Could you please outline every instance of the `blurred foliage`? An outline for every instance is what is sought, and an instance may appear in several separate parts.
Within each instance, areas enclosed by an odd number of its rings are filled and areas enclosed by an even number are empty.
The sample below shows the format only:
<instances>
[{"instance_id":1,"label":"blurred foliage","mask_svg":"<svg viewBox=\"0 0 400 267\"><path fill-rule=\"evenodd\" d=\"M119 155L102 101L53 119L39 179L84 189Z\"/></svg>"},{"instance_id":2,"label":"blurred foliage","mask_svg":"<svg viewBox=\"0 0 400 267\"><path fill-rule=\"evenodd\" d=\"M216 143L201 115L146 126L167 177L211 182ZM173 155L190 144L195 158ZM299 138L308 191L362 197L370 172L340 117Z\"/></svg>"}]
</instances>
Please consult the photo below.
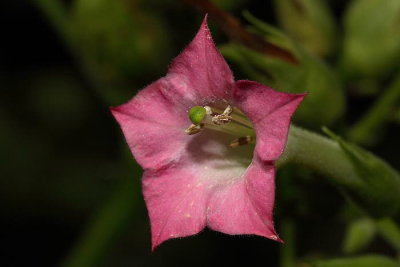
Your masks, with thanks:
<instances>
[{"instance_id":1,"label":"blurred foliage","mask_svg":"<svg viewBox=\"0 0 400 267\"><path fill-rule=\"evenodd\" d=\"M352 258L336 259L328 260L319 262L313 266L317 267L374 267L378 266L385 267L394 267L399 266L397 262L388 258L382 256L374 255L368 255L364 256L360 256Z\"/></svg>"},{"instance_id":2,"label":"blurred foliage","mask_svg":"<svg viewBox=\"0 0 400 267\"><path fill-rule=\"evenodd\" d=\"M84 57L85 62L102 80L114 83L121 81L132 80L142 75L160 68L159 63L169 60L170 54L169 42L167 32L161 18L150 16L147 12L140 8L139 1L135 1L83 0L78 0L73 2L71 13L69 17L69 23L68 27L75 46L78 50L79 55Z\"/></svg>"},{"instance_id":3,"label":"blurred foliage","mask_svg":"<svg viewBox=\"0 0 400 267\"><path fill-rule=\"evenodd\" d=\"M310 52L322 57L330 55L334 52L337 46L337 38L338 32L335 20L325 0L275 0L276 11L279 23L288 34Z\"/></svg>"},{"instance_id":4,"label":"blurred foliage","mask_svg":"<svg viewBox=\"0 0 400 267\"><path fill-rule=\"evenodd\" d=\"M335 75L323 61L312 56L300 47L295 45L292 41L277 29L265 24L248 14L246 16L252 22L254 26L253 30L272 42L283 46L290 49L299 59L300 63L296 65L283 60L272 57L264 56L257 52L240 45L233 43L228 44L220 47L222 53L242 70L249 79L253 79L268 85L277 90L294 93L301 93L306 92L308 94L303 103L296 112L294 120L309 127L318 127L321 125L329 125L333 123L344 113L345 101L343 91L340 83Z\"/></svg>"},{"instance_id":5,"label":"blurred foliage","mask_svg":"<svg viewBox=\"0 0 400 267\"><path fill-rule=\"evenodd\" d=\"M228 0L212 0L213 3L225 10L234 10L236 9L245 7L246 3L250 2L248 1L250 0L238 0L234 1Z\"/></svg>"},{"instance_id":6,"label":"blurred foliage","mask_svg":"<svg viewBox=\"0 0 400 267\"><path fill-rule=\"evenodd\" d=\"M146 85L164 74L170 61L192 39L204 15L182 1L134 0L24 0L12 1L1 2L0 14L3 37L0 59L0 201L0 236L6 246L0 266L135 266L219 266L223 265L306 266L399 266L400 244L399 215L395 214L399 189L397 173L384 162L371 162L369 153L342 139L337 141L359 168L369 188L356 187L348 194L371 202L357 202L357 206L343 198L342 194L310 169L295 165L286 166L278 171L275 216L276 223L287 244L281 245L259 237L234 237L206 231L193 238L167 242L151 255L149 224L143 200L139 194L141 169L134 163L117 125L111 116L107 106L121 104ZM236 77L255 80L282 91L297 93L308 92L308 96L296 114L295 121L301 126L316 129L326 126L357 143L364 145L400 170L399 84L400 60L400 0L355 0L351 1L293 0L276 1L244 0L236 1L212 0L217 6L241 19L247 31L292 53L299 60L297 65L231 41L216 24L211 12L210 23L214 38L234 70ZM394 215L390 218L376 219L367 216L358 206L386 215Z\"/></svg>"},{"instance_id":7,"label":"blurred foliage","mask_svg":"<svg viewBox=\"0 0 400 267\"><path fill-rule=\"evenodd\" d=\"M400 36L399 32L400 16L400 1L396 0L356 0L351 2L344 17L344 32L343 49L341 66L342 70L347 77L360 77L358 76L382 77L387 78L392 72L400 67Z\"/></svg>"},{"instance_id":8,"label":"blurred foliage","mask_svg":"<svg viewBox=\"0 0 400 267\"><path fill-rule=\"evenodd\" d=\"M378 143L382 133L386 127L387 123L394 119L395 108L399 106L400 92L400 73L394 77L394 81L389 85L385 92L375 103L369 110L348 132L349 138L357 142L369 146Z\"/></svg>"},{"instance_id":9,"label":"blurred foliage","mask_svg":"<svg viewBox=\"0 0 400 267\"><path fill-rule=\"evenodd\" d=\"M367 218L361 218L349 223L345 237L343 247L344 253L351 254L356 253L364 249L368 246L375 236L376 232L376 228L374 223L371 219Z\"/></svg>"}]
</instances>

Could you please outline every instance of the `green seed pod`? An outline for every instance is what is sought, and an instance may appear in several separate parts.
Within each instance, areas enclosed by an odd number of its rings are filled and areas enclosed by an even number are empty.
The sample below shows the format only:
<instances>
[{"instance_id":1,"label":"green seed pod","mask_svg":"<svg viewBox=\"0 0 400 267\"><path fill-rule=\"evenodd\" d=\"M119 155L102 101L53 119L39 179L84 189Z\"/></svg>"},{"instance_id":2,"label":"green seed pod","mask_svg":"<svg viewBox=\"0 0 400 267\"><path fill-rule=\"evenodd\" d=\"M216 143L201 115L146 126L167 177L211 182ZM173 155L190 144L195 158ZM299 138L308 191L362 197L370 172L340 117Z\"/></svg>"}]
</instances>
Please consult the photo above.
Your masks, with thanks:
<instances>
[{"instance_id":1,"label":"green seed pod","mask_svg":"<svg viewBox=\"0 0 400 267\"><path fill-rule=\"evenodd\" d=\"M193 124L197 125L198 124L203 120L206 114L206 110L204 107L200 106L193 106L189 111L189 117Z\"/></svg>"}]
</instances>

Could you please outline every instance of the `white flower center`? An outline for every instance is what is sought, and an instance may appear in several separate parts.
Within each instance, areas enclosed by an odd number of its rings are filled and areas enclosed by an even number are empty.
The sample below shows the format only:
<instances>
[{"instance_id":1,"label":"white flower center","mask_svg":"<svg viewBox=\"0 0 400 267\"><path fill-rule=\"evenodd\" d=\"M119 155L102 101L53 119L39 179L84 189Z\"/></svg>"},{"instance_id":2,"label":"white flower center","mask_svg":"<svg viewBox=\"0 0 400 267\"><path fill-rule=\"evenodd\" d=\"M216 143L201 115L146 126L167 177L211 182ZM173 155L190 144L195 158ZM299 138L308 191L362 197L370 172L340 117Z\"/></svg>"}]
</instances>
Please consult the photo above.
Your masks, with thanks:
<instances>
[{"instance_id":1,"label":"white flower center","mask_svg":"<svg viewBox=\"0 0 400 267\"><path fill-rule=\"evenodd\" d=\"M199 164L201 167L201 171L199 183L207 184L212 187L224 184L233 183L241 178L252 161L256 138L254 129L252 124L242 111L234 107L223 105L218 105L214 103L213 106L196 106L189 111L189 117L193 123L185 132L190 135L195 135L189 143L188 150L194 163L197 167L194 169L198 170Z\"/></svg>"}]
</instances>

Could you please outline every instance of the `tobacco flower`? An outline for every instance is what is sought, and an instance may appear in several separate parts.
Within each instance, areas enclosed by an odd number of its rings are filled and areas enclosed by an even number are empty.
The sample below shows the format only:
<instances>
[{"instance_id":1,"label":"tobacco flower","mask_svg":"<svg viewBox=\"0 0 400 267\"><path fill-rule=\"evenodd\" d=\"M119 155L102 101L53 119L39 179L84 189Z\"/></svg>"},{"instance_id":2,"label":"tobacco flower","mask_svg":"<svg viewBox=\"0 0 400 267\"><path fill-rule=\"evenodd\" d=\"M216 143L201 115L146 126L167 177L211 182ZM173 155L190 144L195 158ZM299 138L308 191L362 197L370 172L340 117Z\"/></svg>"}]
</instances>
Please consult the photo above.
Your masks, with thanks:
<instances>
[{"instance_id":1,"label":"tobacco flower","mask_svg":"<svg viewBox=\"0 0 400 267\"><path fill-rule=\"evenodd\" d=\"M256 82L243 80L235 81L229 67L213 43L205 18L194 40L173 61L166 76L154 82L142 90L131 101L112 109L112 113L121 126L128 144L136 160L145 169L142 180L143 192L151 222L152 244L153 249L167 239L197 234L206 226L214 230L229 234L254 234L281 241L273 227L273 211L275 188L274 180L275 172L274 162L282 153L286 142L291 116L304 97L304 94L288 94L276 91Z\"/></svg>"}]
</instances>

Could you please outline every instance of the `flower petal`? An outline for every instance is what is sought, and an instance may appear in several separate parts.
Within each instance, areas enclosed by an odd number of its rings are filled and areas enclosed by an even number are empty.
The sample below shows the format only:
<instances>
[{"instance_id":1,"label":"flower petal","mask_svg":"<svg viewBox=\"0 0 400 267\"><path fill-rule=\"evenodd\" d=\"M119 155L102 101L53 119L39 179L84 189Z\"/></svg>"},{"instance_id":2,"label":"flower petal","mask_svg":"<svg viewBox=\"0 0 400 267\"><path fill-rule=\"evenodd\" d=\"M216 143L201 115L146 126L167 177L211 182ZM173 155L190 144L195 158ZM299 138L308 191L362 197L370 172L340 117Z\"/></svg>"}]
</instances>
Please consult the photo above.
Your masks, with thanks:
<instances>
[{"instance_id":1,"label":"flower petal","mask_svg":"<svg viewBox=\"0 0 400 267\"><path fill-rule=\"evenodd\" d=\"M229 147L230 140L222 133L206 130L201 134L192 136L190 141L186 144L186 148L179 160L157 170L146 170L143 179L143 192L149 213L152 226L153 248L169 238L188 236L199 232L206 224L206 211L210 197L215 191L220 192L215 188L224 188L234 182L241 179L251 161L252 151L247 148L234 149Z\"/></svg>"},{"instance_id":2,"label":"flower petal","mask_svg":"<svg viewBox=\"0 0 400 267\"><path fill-rule=\"evenodd\" d=\"M274 166L268 163L263 163L257 159L253 161L247 170L243 169L243 174L227 179L226 175L232 175L228 168L215 170L216 176L212 176L214 172L209 169L205 169L203 164L193 164L186 159L159 170L146 170L143 177L143 192L150 217L152 233L152 245L153 249L166 240L173 238L189 236L200 232L207 224L211 229L229 234L253 234L263 236L275 240L281 241L275 232L272 219L272 214L274 202L274 193L275 189L274 180L275 171Z\"/></svg>"},{"instance_id":3,"label":"flower petal","mask_svg":"<svg viewBox=\"0 0 400 267\"><path fill-rule=\"evenodd\" d=\"M160 79L139 92L134 98L127 103L117 107L111 108L112 113L120 125L122 129L128 144L135 158L143 168L159 168L179 158L182 152L185 148L185 142L189 138L183 131L190 123L184 106L178 104L164 94L164 91L173 91L174 87L167 81Z\"/></svg>"},{"instance_id":4,"label":"flower petal","mask_svg":"<svg viewBox=\"0 0 400 267\"><path fill-rule=\"evenodd\" d=\"M193 91L197 93L199 99L207 99L208 101L231 98L234 81L231 70L222 56L215 46L210 33L207 23L207 17L206 15L200 28L193 41L185 48L183 52L174 59L169 70L169 75L177 75L182 79L188 82Z\"/></svg>"},{"instance_id":5,"label":"flower petal","mask_svg":"<svg viewBox=\"0 0 400 267\"><path fill-rule=\"evenodd\" d=\"M289 94L276 91L259 83L252 81L241 80L236 82L234 96L234 100L236 104L246 115L252 122L255 128L257 138L256 145L256 151L262 161L275 161L282 153L287 140L287 136L291 117L298 106L305 96L305 94Z\"/></svg>"},{"instance_id":6,"label":"flower petal","mask_svg":"<svg viewBox=\"0 0 400 267\"><path fill-rule=\"evenodd\" d=\"M276 240L280 240L275 232L272 219L272 213L273 209L275 188L274 181L275 170L273 165L269 164L263 164L258 159L253 161L247 170L242 179L238 179L234 183L222 185L214 190L213 194L210 199L207 211L207 224L211 229L229 234L253 234L262 236Z\"/></svg>"},{"instance_id":7,"label":"flower petal","mask_svg":"<svg viewBox=\"0 0 400 267\"><path fill-rule=\"evenodd\" d=\"M148 210L151 223L152 241L152 247L153 249L167 239L192 235L197 233L205 227L206 223L206 205L208 198L208 194L203 184L198 184L196 176L192 173L179 166L171 166L168 168L156 171L145 171L143 178L143 192Z\"/></svg>"}]
</instances>

